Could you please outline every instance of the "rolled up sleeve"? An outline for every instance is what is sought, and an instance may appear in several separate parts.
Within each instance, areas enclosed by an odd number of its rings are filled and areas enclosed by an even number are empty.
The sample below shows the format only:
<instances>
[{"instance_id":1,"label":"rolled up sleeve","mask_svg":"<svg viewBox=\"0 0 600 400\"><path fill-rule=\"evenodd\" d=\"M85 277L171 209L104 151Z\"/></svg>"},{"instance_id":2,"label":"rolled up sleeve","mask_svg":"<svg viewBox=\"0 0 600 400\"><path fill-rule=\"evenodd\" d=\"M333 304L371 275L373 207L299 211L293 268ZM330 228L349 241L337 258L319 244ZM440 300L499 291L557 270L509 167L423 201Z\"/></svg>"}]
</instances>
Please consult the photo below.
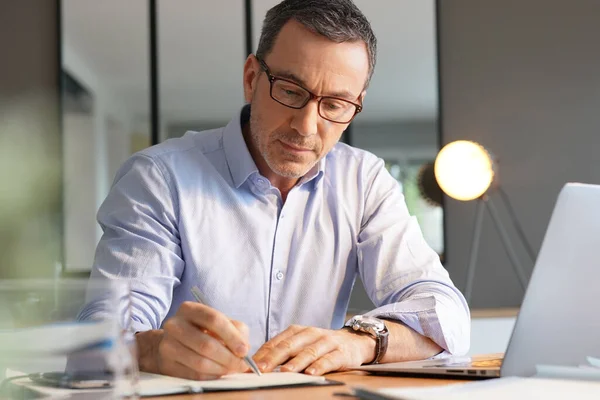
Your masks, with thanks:
<instances>
[{"instance_id":1,"label":"rolled up sleeve","mask_svg":"<svg viewBox=\"0 0 600 400\"><path fill-rule=\"evenodd\" d=\"M397 183L384 167L382 162L378 162L365 178L370 184L365 200L364 216L358 242L358 261L359 273L368 295L377 308L371 311L367 315L397 320L432 340L450 354L461 355L468 351L470 342L470 316L469 309L464 297L454 285L436 253L425 241L416 219L410 216L403 196Z\"/></svg>"}]
</instances>

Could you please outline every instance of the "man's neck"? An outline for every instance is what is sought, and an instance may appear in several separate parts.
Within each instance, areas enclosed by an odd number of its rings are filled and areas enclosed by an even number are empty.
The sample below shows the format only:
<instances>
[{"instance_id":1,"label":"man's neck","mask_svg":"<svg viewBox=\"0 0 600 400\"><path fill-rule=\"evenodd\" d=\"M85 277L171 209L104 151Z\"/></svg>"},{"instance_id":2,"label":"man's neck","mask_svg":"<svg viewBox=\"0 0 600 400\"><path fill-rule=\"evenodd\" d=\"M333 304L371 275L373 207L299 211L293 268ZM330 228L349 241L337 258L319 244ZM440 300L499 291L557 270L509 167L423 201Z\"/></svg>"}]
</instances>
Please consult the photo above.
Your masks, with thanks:
<instances>
[{"instance_id":1,"label":"man's neck","mask_svg":"<svg viewBox=\"0 0 600 400\"><path fill-rule=\"evenodd\" d=\"M288 194L291 190L297 183L300 179L285 178L275 174L271 172L270 174L261 171L261 174L267 178L271 183L275 187L280 191L282 198L284 204ZM260 172L260 166L259 169Z\"/></svg>"}]
</instances>

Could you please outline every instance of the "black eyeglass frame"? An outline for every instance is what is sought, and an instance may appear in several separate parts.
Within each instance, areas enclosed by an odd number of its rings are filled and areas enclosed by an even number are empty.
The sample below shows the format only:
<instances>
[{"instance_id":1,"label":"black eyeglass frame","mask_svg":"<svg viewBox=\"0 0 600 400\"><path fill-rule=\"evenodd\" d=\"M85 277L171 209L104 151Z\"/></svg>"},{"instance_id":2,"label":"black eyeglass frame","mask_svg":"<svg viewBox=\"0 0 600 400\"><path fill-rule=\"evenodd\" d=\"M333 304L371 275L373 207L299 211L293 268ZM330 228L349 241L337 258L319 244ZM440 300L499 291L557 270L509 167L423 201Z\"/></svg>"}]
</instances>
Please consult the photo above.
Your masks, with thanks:
<instances>
[{"instance_id":1,"label":"black eyeglass frame","mask_svg":"<svg viewBox=\"0 0 600 400\"><path fill-rule=\"evenodd\" d=\"M267 64L261 59L257 57L258 61L268 78L270 85L270 95L273 100L289 108L296 109L303 109L311 100L316 99L318 100L318 105L317 109L320 117L326 120L334 123L345 124L350 123L363 108L361 104L355 103L346 99L333 96L320 96L316 95L296 82L292 80L276 76L271 73ZM280 101L273 96L273 85L276 80L284 81L295 85L307 92L309 96L301 106L291 106ZM345 122L333 120L322 115L321 112L321 101L324 99L332 99L345 102L355 106L355 111L348 121Z\"/></svg>"}]
</instances>

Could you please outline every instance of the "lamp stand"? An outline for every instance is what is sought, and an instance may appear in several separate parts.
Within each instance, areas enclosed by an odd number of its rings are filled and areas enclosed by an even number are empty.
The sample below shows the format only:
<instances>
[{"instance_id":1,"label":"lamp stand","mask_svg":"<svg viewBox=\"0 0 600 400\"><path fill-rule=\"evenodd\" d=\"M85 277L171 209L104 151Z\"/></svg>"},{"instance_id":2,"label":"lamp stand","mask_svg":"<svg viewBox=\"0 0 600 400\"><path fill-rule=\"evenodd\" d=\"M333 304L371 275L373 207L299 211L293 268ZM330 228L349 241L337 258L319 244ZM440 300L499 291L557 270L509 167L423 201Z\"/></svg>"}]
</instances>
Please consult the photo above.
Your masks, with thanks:
<instances>
[{"instance_id":1,"label":"lamp stand","mask_svg":"<svg viewBox=\"0 0 600 400\"><path fill-rule=\"evenodd\" d=\"M502 223L497 210L492 200L486 193L477 199L477 204L472 243L470 253L465 291L464 295L468 303L470 303L476 262L478 254L482 225L484 208L487 208L497 230L515 273L523 290L525 291L527 279L526 275L510 241L509 236ZM515 218L513 218L513 223L519 234L522 235L522 230ZM532 254L529 250L530 246L525 243L529 254L533 259Z\"/></svg>"}]
</instances>

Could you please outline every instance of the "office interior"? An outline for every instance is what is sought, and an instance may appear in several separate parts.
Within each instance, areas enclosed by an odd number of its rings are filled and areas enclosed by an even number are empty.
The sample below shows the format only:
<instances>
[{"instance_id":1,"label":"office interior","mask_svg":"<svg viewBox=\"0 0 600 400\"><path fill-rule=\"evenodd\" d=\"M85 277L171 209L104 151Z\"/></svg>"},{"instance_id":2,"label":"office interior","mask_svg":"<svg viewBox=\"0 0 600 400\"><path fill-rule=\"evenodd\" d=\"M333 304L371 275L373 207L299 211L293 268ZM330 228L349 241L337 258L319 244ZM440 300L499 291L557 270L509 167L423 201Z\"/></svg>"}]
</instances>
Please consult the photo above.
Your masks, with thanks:
<instances>
[{"instance_id":1,"label":"office interior","mask_svg":"<svg viewBox=\"0 0 600 400\"><path fill-rule=\"evenodd\" d=\"M262 16L278 0L230 0L221 3L202 0L48 0L1 1L0 6L0 116L0 279L64 279L86 277L92 265L95 246L102 233L94 218L119 166L134 152L189 131L223 126L243 103L241 74L244 58L257 46ZM600 183L600 113L600 56L597 50L599 3L593 0L518 0L496 1L462 0L354 0L371 22L380 42L378 63L362 112L341 140L382 157L404 192L410 211L418 218L428 243L443 257L444 265L459 288L464 288L474 226L475 204L446 197L437 205L423 195L418 176L425 164L433 162L441 146L456 140L472 140L485 146L498 159L499 181L534 253L538 252L558 193L566 182ZM484 219L470 305L473 313L471 354L504 352L523 293L493 223ZM359 312L372 306L358 283L348 312ZM530 277L533 263L522 243L515 239L515 251ZM510 220L510 210L505 205L498 210L503 220ZM515 228L507 225L510 238L518 238Z\"/></svg>"}]
</instances>

